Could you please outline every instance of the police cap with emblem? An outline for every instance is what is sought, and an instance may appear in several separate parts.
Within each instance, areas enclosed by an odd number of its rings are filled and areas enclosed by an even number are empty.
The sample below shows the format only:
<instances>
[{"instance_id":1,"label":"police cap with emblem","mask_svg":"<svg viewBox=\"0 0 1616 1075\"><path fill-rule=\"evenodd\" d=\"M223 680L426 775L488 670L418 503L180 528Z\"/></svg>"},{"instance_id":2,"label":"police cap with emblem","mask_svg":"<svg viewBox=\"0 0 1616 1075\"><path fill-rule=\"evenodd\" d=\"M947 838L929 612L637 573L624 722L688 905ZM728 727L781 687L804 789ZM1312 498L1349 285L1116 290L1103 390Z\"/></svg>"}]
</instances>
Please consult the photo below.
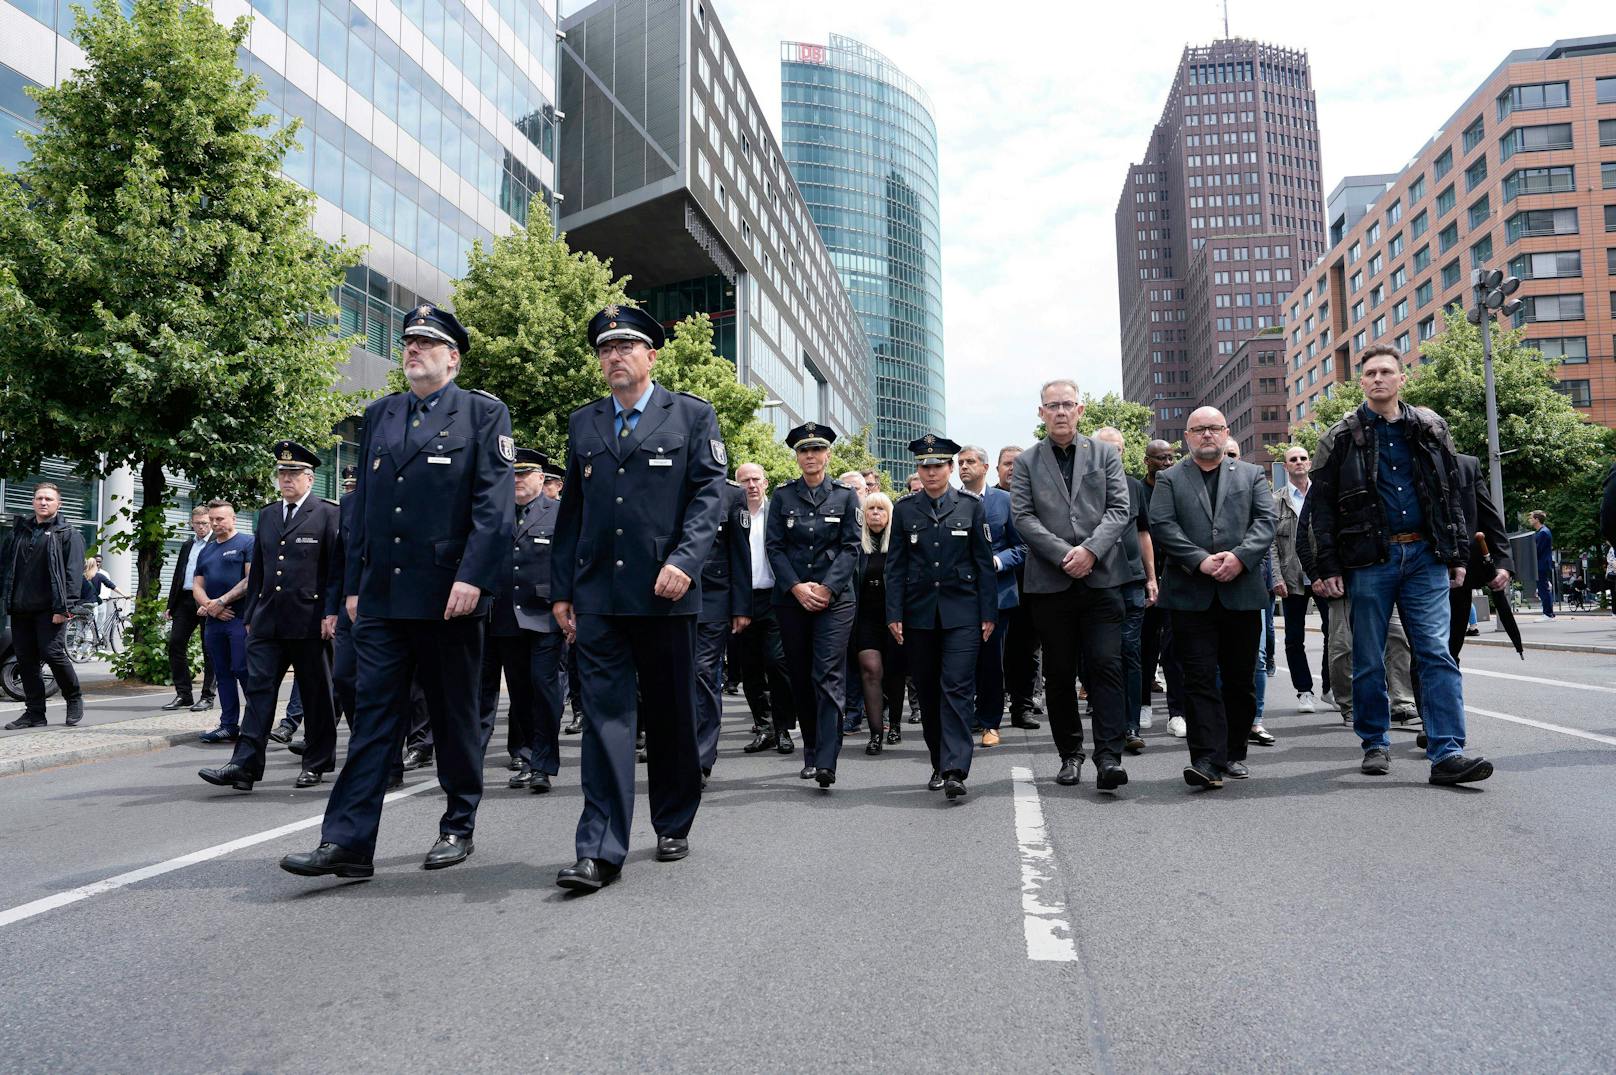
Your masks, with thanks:
<instances>
[{"instance_id":1,"label":"police cap with emblem","mask_svg":"<svg viewBox=\"0 0 1616 1075\"><path fill-rule=\"evenodd\" d=\"M426 302L414 308L405 318L402 335L406 340L412 336L421 336L441 341L453 347L464 356L469 353L470 342L467 333L453 313Z\"/></svg>"},{"instance_id":2,"label":"police cap with emblem","mask_svg":"<svg viewBox=\"0 0 1616 1075\"><path fill-rule=\"evenodd\" d=\"M927 434L910 442L907 449L916 457L918 466L933 465L949 462L962 450L961 446L951 439L933 434Z\"/></svg>"},{"instance_id":3,"label":"police cap with emblem","mask_svg":"<svg viewBox=\"0 0 1616 1075\"><path fill-rule=\"evenodd\" d=\"M604 342L621 339L637 340L645 343L653 350L661 348L665 344L666 335L662 325L647 313L637 308L612 304L593 317L588 327L588 339L590 348L597 348Z\"/></svg>"},{"instance_id":4,"label":"police cap with emblem","mask_svg":"<svg viewBox=\"0 0 1616 1075\"><path fill-rule=\"evenodd\" d=\"M287 439L276 442L273 452L276 460L276 470L281 471L310 471L319 466L320 461L318 455L294 441Z\"/></svg>"},{"instance_id":5,"label":"police cap with emblem","mask_svg":"<svg viewBox=\"0 0 1616 1075\"><path fill-rule=\"evenodd\" d=\"M836 433L829 426L808 422L791 429L786 436L786 444L794 450L828 448L836 439Z\"/></svg>"},{"instance_id":6,"label":"police cap with emblem","mask_svg":"<svg viewBox=\"0 0 1616 1075\"><path fill-rule=\"evenodd\" d=\"M559 482L564 481L565 475L564 470L551 462L547 461L544 467L544 477L546 481L554 481Z\"/></svg>"},{"instance_id":7,"label":"police cap with emblem","mask_svg":"<svg viewBox=\"0 0 1616 1075\"><path fill-rule=\"evenodd\" d=\"M549 470L549 460L544 453L536 449L521 447L516 447L515 452L514 470L519 473L539 471L543 472Z\"/></svg>"}]
</instances>

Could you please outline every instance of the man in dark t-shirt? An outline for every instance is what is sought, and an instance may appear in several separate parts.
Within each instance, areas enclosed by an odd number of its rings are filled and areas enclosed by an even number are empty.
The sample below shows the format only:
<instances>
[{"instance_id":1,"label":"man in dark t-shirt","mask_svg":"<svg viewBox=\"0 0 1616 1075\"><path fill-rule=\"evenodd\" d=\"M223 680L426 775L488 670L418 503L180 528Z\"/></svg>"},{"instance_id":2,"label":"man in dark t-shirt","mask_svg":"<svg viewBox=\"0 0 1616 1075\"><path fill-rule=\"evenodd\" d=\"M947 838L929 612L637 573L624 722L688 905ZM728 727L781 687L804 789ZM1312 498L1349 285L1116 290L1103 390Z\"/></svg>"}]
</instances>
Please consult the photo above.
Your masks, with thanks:
<instances>
[{"instance_id":1,"label":"man in dark t-shirt","mask_svg":"<svg viewBox=\"0 0 1616 1075\"><path fill-rule=\"evenodd\" d=\"M237 532L234 507L226 501L210 502L209 517L214 539L200 553L192 590L204 624L203 641L216 670L220 718L219 726L199 737L205 743L235 742L239 737L240 717L240 683L246 676L246 623L238 616L247 588L247 575L254 545L252 537Z\"/></svg>"}]
</instances>

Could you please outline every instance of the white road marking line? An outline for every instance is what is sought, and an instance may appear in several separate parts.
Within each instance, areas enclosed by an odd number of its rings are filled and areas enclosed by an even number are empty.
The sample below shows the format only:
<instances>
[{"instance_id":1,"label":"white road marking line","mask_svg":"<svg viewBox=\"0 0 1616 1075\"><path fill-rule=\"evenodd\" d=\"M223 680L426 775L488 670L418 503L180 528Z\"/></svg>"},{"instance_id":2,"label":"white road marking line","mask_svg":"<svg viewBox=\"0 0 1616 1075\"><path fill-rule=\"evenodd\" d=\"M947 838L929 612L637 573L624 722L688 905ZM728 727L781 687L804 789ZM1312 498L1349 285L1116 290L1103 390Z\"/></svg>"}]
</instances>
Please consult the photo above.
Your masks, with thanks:
<instances>
[{"instance_id":1,"label":"white road marking line","mask_svg":"<svg viewBox=\"0 0 1616 1075\"><path fill-rule=\"evenodd\" d=\"M1465 710L1469 712L1543 730L1556 732L1616 747L1616 737L1589 732L1518 716L1474 707L1466 705Z\"/></svg>"},{"instance_id":2,"label":"white road marking line","mask_svg":"<svg viewBox=\"0 0 1616 1075\"><path fill-rule=\"evenodd\" d=\"M1579 683L1555 679L1478 669L1461 665L1461 671L1466 675L1472 675L1583 690L1608 693L1616 693L1616 687Z\"/></svg>"},{"instance_id":3,"label":"white road marking line","mask_svg":"<svg viewBox=\"0 0 1616 1075\"><path fill-rule=\"evenodd\" d=\"M1049 840L1039 797L1030 768L1015 766L1012 770L1015 829L1020 853L1025 940L1028 960L1076 962L1078 955L1065 903L1052 884L1055 878L1054 852Z\"/></svg>"},{"instance_id":4,"label":"white road marking line","mask_svg":"<svg viewBox=\"0 0 1616 1075\"><path fill-rule=\"evenodd\" d=\"M132 885L139 882L213 859L319 825L324 820L322 814L217 845L14 907L0 912L0 928L7 926L86 899ZM387 795L383 802L394 802L439 786L436 780L429 780Z\"/></svg>"}]
</instances>

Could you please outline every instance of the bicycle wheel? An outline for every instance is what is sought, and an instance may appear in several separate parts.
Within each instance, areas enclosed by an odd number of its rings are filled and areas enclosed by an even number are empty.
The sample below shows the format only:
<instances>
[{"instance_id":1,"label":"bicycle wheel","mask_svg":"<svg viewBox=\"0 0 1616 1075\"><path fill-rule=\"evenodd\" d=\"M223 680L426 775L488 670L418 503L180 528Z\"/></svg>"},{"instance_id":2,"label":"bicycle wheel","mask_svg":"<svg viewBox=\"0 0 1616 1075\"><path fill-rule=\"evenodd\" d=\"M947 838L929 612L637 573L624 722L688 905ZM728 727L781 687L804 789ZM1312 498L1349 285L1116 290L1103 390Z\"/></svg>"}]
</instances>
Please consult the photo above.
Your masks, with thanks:
<instances>
[{"instance_id":1,"label":"bicycle wheel","mask_svg":"<svg viewBox=\"0 0 1616 1075\"><path fill-rule=\"evenodd\" d=\"M86 616L75 616L68 624L65 640L65 645L70 660L75 663L87 663L95 658L97 641L94 625Z\"/></svg>"},{"instance_id":2,"label":"bicycle wheel","mask_svg":"<svg viewBox=\"0 0 1616 1075\"><path fill-rule=\"evenodd\" d=\"M115 616L109 619L108 626L108 632L104 641L106 651L111 654L115 654L121 652L124 646L124 623L121 617Z\"/></svg>"}]
</instances>

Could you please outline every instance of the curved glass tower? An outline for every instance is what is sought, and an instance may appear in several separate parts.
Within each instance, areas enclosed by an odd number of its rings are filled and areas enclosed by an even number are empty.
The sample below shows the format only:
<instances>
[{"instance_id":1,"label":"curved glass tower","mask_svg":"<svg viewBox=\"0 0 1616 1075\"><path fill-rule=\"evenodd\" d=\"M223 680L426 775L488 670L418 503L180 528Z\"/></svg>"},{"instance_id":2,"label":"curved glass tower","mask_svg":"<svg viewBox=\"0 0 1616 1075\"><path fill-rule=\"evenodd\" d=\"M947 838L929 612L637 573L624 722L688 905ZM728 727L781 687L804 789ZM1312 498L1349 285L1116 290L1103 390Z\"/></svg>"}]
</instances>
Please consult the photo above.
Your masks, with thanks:
<instances>
[{"instance_id":1,"label":"curved glass tower","mask_svg":"<svg viewBox=\"0 0 1616 1075\"><path fill-rule=\"evenodd\" d=\"M891 476L900 480L914 469L906 444L926 432L945 432L944 370L941 307L938 143L930 102L923 90L879 53L850 38L832 34L828 44L782 43L782 141L785 158L867 333L875 358L874 387L877 415L874 450Z\"/></svg>"}]
</instances>

